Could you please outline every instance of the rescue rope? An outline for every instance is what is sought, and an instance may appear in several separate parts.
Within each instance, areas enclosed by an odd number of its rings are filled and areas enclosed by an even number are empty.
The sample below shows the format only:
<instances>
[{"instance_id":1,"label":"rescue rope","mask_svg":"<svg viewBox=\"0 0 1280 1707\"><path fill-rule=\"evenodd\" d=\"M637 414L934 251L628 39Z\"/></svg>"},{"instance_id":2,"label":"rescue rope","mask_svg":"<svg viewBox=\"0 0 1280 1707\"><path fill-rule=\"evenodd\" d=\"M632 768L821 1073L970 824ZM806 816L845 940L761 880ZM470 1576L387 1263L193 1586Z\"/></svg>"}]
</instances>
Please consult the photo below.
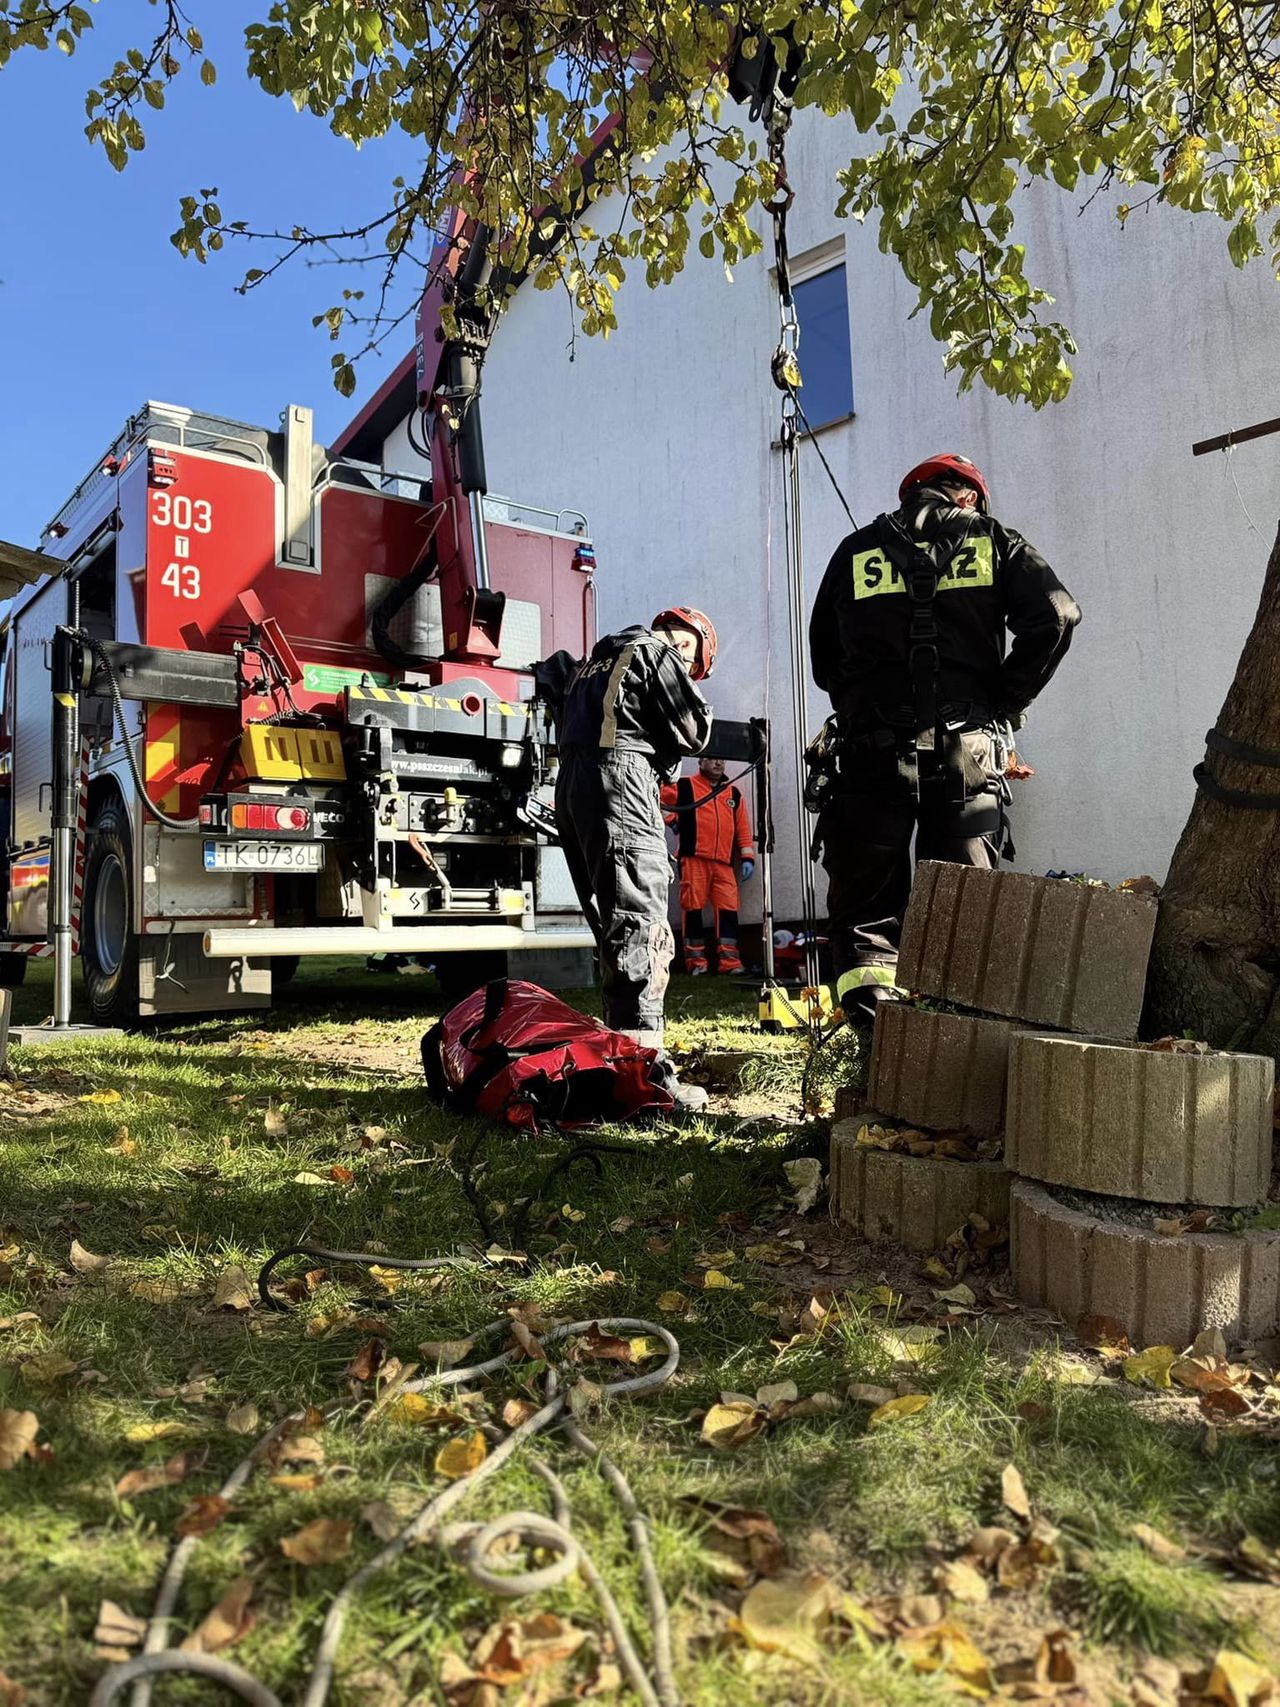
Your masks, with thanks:
<instances>
[{"instance_id":1,"label":"rescue rope","mask_svg":"<svg viewBox=\"0 0 1280 1707\"><path fill-rule=\"evenodd\" d=\"M580 1569L598 1600L628 1682L645 1707L679 1707L671 1647L669 1608L654 1561L647 1522L623 1473L579 1428L553 1362L547 1360L541 1408L504 1436L493 1424L483 1430L498 1443L479 1466L430 1499L404 1529L346 1581L330 1604L300 1707L322 1707L328 1699L348 1611L363 1587L420 1541L431 1540L441 1549L466 1548L460 1561L474 1582L489 1593L512 1599L558 1586ZM615 1597L571 1527L571 1508L562 1482L544 1461L531 1458L530 1465L549 1486L553 1516L516 1509L486 1522L444 1523L446 1516L538 1434L557 1427L577 1453L593 1462L618 1499L637 1558L647 1605L652 1647L651 1675L623 1619ZM284 1707L280 1697L245 1669L220 1657L168 1649L169 1626L197 1540L188 1536L174 1546L162 1578L141 1655L104 1672L90 1698L89 1707L108 1707L132 1684L131 1707L149 1707L153 1677L174 1672L209 1678L256 1707ZM649 1373L598 1383L611 1395L645 1396L663 1389L679 1367L679 1343L666 1328L639 1318L604 1318L555 1327L539 1337L543 1347L589 1331L651 1335L667 1348L663 1363ZM223 1482L219 1497L232 1502L271 1450L308 1413L299 1409L269 1428ZM469 1386L509 1367L524 1352L506 1351L479 1363L406 1383L398 1392L411 1393ZM510 1537L557 1553L547 1566L518 1572L497 1571L489 1561L494 1547ZM511 1330L509 1318L489 1323L476 1338ZM325 1408L326 1419L346 1409L339 1400Z\"/></svg>"},{"instance_id":2,"label":"rescue rope","mask_svg":"<svg viewBox=\"0 0 1280 1707\"><path fill-rule=\"evenodd\" d=\"M779 340L770 364L772 378L782 397L780 433L788 618L795 801L802 911L805 928L805 983L816 988L819 976L816 940L816 891L807 834L804 798L804 757L807 746L807 697L804 646L806 611L800 472L796 423L800 413L797 392L802 380L798 356L801 332L789 271L787 216L795 195L787 176L785 145L793 110L790 95L777 90L767 122L768 153L775 170L775 189L769 208L772 220L779 317ZM815 1007L812 1035L820 1022Z\"/></svg>"}]
</instances>

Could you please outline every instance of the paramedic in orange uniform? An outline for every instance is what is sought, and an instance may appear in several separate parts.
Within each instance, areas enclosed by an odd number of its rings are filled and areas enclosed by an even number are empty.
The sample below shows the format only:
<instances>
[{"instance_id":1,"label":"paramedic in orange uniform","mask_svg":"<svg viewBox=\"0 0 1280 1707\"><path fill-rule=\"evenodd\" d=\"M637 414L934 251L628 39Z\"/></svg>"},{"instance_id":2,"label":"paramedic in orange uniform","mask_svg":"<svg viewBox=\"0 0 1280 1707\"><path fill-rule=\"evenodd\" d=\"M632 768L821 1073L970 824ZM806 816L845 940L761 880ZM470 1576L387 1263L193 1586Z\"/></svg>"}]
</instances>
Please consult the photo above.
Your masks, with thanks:
<instances>
[{"instance_id":1,"label":"paramedic in orange uniform","mask_svg":"<svg viewBox=\"0 0 1280 1707\"><path fill-rule=\"evenodd\" d=\"M738 952L738 884L751 878L756 859L747 807L738 787L724 782L725 760L703 756L697 772L661 789L666 820L675 827L680 876L680 905L683 917L683 951L686 971L698 976L709 972L704 911L710 905L716 970L725 975L744 971Z\"/></svg>"}]
</instances>

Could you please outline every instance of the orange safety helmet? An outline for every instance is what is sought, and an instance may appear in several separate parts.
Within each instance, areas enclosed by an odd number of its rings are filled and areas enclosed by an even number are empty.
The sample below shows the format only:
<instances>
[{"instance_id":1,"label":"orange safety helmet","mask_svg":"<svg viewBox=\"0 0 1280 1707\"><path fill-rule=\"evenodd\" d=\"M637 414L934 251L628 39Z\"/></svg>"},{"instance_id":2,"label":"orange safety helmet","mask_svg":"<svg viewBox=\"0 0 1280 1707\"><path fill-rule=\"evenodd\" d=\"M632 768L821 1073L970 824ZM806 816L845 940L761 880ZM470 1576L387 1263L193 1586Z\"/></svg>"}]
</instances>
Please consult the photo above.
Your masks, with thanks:
<instances>
[{"instance_id":1,"label":"orange safety helmet","mask_svg":"<svg viewBox=\"0 0 1280 1707\"><path fill-rule=\"evenodd\" d=\"M681 626L693 632L698 642L696 658L690 674L694 681L706 680L712 673L718 648L718 637L713 623L704 613L692 607L679 606L666 608L654 617L651 626L654 630L672 626Z\"/></svg>"},{"instance_id":2,"label":"orange safety helmet","mask_svg":"<svg viewBox=\"0 0 1280 1707\"><path fill-rule=\"evenodd\" d=\"M959 453L942 453L929 458L912 469L903 477L899 490L900 501L904 500L911 489L932 480L943 479L958 480L976 489L979 495L981 509L986 512L989 506L989 494L986 481L981 472L971 460Z\"/></svg>"}]
</instances>

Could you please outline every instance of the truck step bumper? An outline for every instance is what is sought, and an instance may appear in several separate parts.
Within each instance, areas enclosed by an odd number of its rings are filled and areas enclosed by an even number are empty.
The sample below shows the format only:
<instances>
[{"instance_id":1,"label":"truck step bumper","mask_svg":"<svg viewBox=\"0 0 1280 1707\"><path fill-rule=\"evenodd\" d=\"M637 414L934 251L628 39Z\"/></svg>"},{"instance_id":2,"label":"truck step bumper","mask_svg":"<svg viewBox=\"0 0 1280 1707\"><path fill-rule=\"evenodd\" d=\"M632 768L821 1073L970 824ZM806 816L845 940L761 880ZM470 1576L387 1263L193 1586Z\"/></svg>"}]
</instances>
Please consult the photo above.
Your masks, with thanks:
<instances>
[{"instance_id":1,"label":"truck step bumper","mask_svg":"<svg viewBox=\"0 0 1280 1707\"><path fill-rule=\"evenodd\" d=\"M359 926L277 928L273 927L213 927L203 934L204 953L212 958L312 955L365 955L382 952L423 954L474 951L507 951L593 948L595 939L587 929L529 930L498 924L492 925L403 926L387 929Z\"/></svg>"}]
</instances>

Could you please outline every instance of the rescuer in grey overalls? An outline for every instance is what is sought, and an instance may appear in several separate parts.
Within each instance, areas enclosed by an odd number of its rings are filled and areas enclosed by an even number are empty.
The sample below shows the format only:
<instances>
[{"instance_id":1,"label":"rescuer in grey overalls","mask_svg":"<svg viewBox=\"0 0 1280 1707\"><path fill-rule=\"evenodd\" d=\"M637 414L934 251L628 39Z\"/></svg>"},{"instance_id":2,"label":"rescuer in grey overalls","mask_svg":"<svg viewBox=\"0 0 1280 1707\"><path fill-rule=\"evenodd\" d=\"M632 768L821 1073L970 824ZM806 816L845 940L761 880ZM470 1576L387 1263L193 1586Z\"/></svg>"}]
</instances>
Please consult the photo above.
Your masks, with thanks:
<instances>
[{"instance_id":1,"label":"rescuer in grey overalls","mask_svg":"<svg viewBox=\"0 0 1280 1707\"><path fill-rule=\"evenodd\" d=\"M675 944L667 913L671 871L660 801L660 784L675 777L684 758L701 753L710 738L712 710L694 684L710 675L718 642L714 628L704 614L686 606L661 611L649 629L637 625L601 639L576 670L566 690L559 718L560 765L555 796L557 825L574 887L599 944L604 1024L660 1051L663 1047L664 1003ZM665 1084L683 1108L701 1107L708 1099L699 1087L681 1086L663 1056Z\"/></svg>"}]
</instances>

